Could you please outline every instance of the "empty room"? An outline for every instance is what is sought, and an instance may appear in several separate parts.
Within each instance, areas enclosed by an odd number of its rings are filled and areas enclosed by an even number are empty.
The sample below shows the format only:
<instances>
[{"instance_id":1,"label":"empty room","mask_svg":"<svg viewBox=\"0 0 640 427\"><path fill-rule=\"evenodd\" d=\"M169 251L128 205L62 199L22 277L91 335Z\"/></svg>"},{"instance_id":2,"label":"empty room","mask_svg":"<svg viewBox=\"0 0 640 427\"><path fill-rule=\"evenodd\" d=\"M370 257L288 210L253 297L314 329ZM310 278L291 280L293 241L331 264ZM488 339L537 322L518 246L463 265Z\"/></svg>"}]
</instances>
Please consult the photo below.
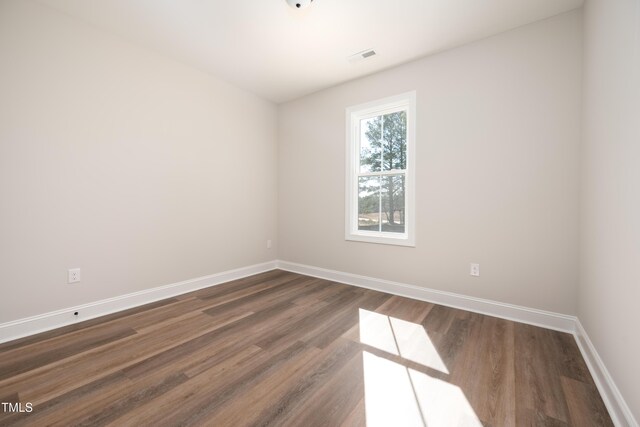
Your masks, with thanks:
<instances>
[{"instance_id":1,"label":"empty room","mask_svg":"<svg viewBox=\"0 0 640 427\"><path fill-rule=\"evenodd\" d=\"M333 426L404 427L603 426L638 427L640 419L640 43L640 0L0 0L0 426Z\"/></svg>"}]
</instances>

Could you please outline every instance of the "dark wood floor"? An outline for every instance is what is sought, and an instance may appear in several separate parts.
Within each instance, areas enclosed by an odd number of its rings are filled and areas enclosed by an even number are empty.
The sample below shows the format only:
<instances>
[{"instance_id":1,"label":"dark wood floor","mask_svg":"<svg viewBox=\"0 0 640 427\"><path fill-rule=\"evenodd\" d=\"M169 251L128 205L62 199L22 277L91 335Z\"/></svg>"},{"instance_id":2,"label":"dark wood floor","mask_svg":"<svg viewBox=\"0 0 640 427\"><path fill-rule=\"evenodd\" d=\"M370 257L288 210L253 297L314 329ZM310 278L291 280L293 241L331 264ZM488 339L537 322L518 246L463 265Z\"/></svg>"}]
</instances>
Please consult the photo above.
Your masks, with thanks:
<instances>
[{"instance_id":1,"label":"dark wood floor","mask_svg":"<svg viewBox=\"0 0 640 427\"><path fill-rule=\"evenodd\" d=\"M32 402L33 412L24 414L0 413L0 425L112 425L117 426L174 425L271 425L336 426L341 425L516 426L608 426L612 424L572 335L277 270L35 336L0 345L0 402Z\"/></svg>"}]
</instances>

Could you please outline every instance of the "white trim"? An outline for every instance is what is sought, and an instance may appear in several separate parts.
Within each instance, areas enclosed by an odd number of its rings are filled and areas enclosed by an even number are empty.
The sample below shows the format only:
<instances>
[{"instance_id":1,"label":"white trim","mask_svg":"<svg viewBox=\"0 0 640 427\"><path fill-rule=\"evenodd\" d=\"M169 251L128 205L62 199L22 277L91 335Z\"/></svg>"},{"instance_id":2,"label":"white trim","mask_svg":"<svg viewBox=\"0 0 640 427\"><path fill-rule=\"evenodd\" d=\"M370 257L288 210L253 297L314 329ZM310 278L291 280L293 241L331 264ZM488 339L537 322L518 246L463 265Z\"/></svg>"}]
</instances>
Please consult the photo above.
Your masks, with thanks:
<instances>
[{"instance_id":1,"label":"white trim","mask_svg":"<svg viewBox=\"0 0 640 427\"><path fill-rule=\"evenodd\" d=\"M278 261L277 265L279 269L347 284L438 304L524 323L565 332L574 333L576 317L537 309L530 308L438 290L343 272L289 262L283 261Z\"/></svg>"},{"instance_id":2,"label":"white trim","mask_svg":"<svg viewBox=\"0 0 640 427\"><path fill-rule=\"evenodd\" d=\"M277 265L277 260L230 270L206 276L128 294L34 316L0 324L0 343L5 342L102 316L186 293L275 269ZM79 312L79 316L72 315L75 311Z\"/></svg>"},{"instance_id":3,"label":"white trim","mask_svg":"<svg viewBox=\"0 0 640 427\"><path fill-rule=\"evenodd\" d=\"M576 328L575 337L581 352L586 363L606 406L614 424L618 426L638 427L639 425L612 378L580 321L576 318Z\"/></svg>"},{"instance_id":4,"label":"white trim","mask_svg":"<svg viewBox=\"0 0 640 427\"><path fill-rule=\"evenodd\" d=\"M345 240L350 241L364 242L414 247L416 234L415 189L416 125L417 116L416 105L416 90L398 95L346 108L346 144L345 165L346 169L345 182ZM404 171L405 179L405 232L401 234L359 231L357 225L357 215L353 215L358 212L358 172L355 160L360 158L359 148L360 134L360 120L396 111L399 109L406 109L407 115L407 163ZM394 171L384 171L384 175L390 174Z\"/></svg>"},{"instance_id":5,"label":"white trim","mask_svg":"<svg viewBox=\"0 0 640 427\"><path fill-rule=\"evenodd\" d=\"M327 269L279 260L276 268L288 271L388 293L497 317L569 333L573 335L615 426L620 427L639 427L637 422L577 317L484 299L438 290Z\"/></svg>"},{"instance_id":6,"label":"white trim","mask_svg":"<svg viewBox=\"0 0 640 427\"><path fill-rule=\"evenodd\" d=\"M161 300L278 268L283 270L379 291L506 319L573 334L584 359L615 425L621 427L640 427L638 424L581 323L576 317L437 290L380 279L279 260L240 268L103 300L0 324L0 343L31 335ZM80 312L79 319L72 315L76 311Z\"/></svg>"}]
</instances>

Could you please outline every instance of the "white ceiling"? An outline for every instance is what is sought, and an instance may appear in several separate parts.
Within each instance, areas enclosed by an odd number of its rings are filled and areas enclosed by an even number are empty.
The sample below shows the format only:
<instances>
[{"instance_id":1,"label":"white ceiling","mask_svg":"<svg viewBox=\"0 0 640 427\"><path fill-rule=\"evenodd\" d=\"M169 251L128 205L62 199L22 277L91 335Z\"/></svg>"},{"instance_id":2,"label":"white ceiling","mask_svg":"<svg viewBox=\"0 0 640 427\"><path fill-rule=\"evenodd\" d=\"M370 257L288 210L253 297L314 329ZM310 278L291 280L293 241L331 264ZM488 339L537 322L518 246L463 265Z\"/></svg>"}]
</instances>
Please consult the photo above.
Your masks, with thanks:
<instances>
[{"instance_id":1,"label":"white ceiling","mask_svg":"<svg viewBox=\"0 0 640 427\"><path fill-rule=\"evenodd\" d=\"M317 0L306 10L293 10L282 0L40 0L45 4L198 68L209 72L274 102L283 102L326 87L424 56L564 12L581 6L583 0ZM347 60L350 55L369 48L375 49L378 55L367 60L354 63Z\"/></svg>"}]
</instances>

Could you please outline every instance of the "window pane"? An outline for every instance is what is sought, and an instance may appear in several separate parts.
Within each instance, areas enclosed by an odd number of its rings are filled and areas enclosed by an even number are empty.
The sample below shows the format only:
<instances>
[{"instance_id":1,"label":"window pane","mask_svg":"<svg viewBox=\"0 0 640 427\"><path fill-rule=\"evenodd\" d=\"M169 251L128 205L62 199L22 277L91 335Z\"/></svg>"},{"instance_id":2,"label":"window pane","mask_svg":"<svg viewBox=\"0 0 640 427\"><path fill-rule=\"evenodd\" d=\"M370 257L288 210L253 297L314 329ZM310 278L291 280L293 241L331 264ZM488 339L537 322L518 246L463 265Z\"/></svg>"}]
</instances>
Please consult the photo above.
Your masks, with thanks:
<instances>
[{"instance_id":1,"label":"window pane","mask_svg":"<svg viewBox=\"0 0 640 427\"><path fill-rule=\"evenodd\" d=\"M383 130L384 136L382 145L383 155L383 170L402 170L406 169L406 153L407 131L407 120L406 111L401 111L389 114L383 116Z\"/></svg>"},{"instance_id":2,"label":"window pane","mask_svg":"<svg viewBox=\"0 0 640 427\"><path fill-rule=\"evenodd\" d=\"M360 125L361 132L360 139L360 172L376 172L380 171L381 157L381 131L382 117L378 116L370 119L361 120Z\"/></svg>"},{"instance_id":3,"label":"window pane","mask_svg":"<svg viewBox=\"0 0 640 427\"><path fill-rule=\"evenodd\" d=\"M362 230L379 231L380 217L380 177L360 177L359 181L358 214L358 229Z\"/></svg>"},{"instance_id":4,"label":"window pane","mask_svg":"<svg viewBox=\"0 0 640 427\"><path fill-rule=\"evenodd\" d=\"M381 177L382 213L381 217L382 228L382 232L405 233L405 174L400 175L393 175Z\"/></svg>"}]
</instances>

